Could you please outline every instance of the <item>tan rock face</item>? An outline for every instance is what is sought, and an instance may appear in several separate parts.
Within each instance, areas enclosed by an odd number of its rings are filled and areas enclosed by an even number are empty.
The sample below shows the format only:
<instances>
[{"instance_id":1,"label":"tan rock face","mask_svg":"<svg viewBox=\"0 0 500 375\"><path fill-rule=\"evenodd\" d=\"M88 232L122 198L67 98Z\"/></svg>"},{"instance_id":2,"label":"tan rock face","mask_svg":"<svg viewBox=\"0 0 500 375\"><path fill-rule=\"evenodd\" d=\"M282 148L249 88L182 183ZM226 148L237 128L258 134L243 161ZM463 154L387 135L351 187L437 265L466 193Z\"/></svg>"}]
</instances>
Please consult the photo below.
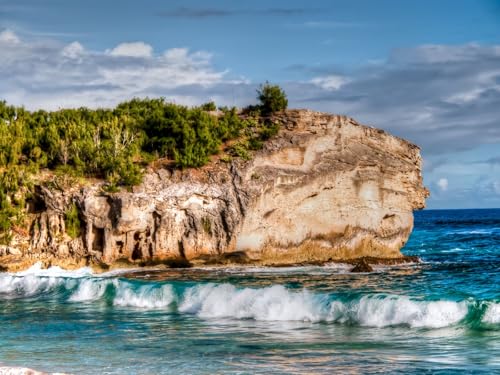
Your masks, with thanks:
<instances>
[{"instance_id":1,"label":"tan rock face","mask_svg":"<svg viewBox=\"0 0 500 375\"><path fill-rule=\"evenodd\" d=\"M219 161L200 169L170 172L164 169L147 172L141 185L128 192L107 194L97 185L76 190L60 191L40 189L40 196L45 202L46 210L37 214L25 253L33 255L49 253L56 257L87 258L109 263L122 258L137 261L152 259L185 258L189 260L204 256L244 250L255 262L274 263L291 263L310 260L347 259L364 256L385 257L398 257L413 227L413 210L424 208L428 191L422 185L420 152L417 147L380 130L359 125L350 118L302 110L291 110L274 117L283 125L279 135L266 143L263 150L255 153L251 161L236 160L229 164ZM64 232L64 212L70 203L75 202L81 211L82 237L72 240Z\"/></svg>"}]
</instances>

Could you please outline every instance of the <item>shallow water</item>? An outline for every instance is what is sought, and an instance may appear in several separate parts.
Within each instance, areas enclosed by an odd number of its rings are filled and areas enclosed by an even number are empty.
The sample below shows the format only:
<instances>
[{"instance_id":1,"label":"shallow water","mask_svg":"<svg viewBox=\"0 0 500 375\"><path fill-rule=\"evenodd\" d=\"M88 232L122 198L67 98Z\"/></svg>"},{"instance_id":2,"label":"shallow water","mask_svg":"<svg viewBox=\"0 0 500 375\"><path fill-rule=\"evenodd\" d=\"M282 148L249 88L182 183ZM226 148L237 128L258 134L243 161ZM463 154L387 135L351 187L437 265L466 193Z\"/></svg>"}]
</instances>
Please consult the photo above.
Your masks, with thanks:
<instances>
[{"instance_id":1,"label":"shallow water","mask_svg":"<svg viewBox=\"0 0 500 375\"><path fill-rule=\"evenodd\" d=\"M397 267L378 267L371 274L351 274L347 265L329 265L322 267L278 268L246 268L218 270L195 269L127 274L92 275L90 271L66 272L58 269L42 270L35 268L20 274L0 274L0 364L31 367L47 371L63 371L81 374L238 373L370 373L374 372L407 373L435 372L500 373L500 210L418 211L414 231L403 253L422 257L424 263Z\"/></svg>"}]
</instances>

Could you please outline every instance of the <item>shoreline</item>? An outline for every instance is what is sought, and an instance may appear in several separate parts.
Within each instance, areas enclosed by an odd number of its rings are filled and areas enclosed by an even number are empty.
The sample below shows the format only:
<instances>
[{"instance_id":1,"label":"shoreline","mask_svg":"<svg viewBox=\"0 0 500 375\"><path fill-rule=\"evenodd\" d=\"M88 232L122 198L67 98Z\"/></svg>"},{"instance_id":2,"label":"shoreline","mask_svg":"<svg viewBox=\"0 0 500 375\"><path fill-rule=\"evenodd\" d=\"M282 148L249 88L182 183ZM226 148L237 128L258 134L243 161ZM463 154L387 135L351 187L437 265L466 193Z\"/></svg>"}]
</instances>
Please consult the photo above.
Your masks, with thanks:
<instances>
[{"instance_id":1,"label":"shoreline","mask_svg":"<svg viewBox=\"0 0 500 375\"><path fill-rule=\"evenodd\" d=\"M374 257L362 257L346 259L330 259L287 263L281 262L260 261L227 257L221 260L217 257L208 259L195 259L191 262L184 259L176 259L154 260L150 262L133 262L126 260L120 260L109 265L95 262L70 259L62 259L51 257L38 258L14 257L5 262L0 263L0 273L5 272L15 273L25 271L39 263L42 269L48 269L52 267L59 267L64 270L71 271L86 267L90 267L95 274L100 274L112 271L122 271L133 270L138 272L156 270L192 269L193 271L199 268L204 270L230 268L251 267L274 268L287 268L315 266L321 267L330 264L340 264L353 266L349 272L373 272L372 266L393 266L423 263L421 259L417 256L402 255L401 257L390 258Z\"/></svg>"}]
</instances>

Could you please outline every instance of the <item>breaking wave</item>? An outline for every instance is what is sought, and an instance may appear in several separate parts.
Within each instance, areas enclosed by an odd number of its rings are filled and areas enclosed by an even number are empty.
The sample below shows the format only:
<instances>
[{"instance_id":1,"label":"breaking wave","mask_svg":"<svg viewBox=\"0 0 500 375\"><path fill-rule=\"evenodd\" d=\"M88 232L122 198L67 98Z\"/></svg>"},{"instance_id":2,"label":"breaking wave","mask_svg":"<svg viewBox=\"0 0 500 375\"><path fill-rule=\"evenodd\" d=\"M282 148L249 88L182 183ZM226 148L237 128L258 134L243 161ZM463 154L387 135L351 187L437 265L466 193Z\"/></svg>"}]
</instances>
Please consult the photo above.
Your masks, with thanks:
<instances>
[{"instance_id":1,"label":"breaking wave","mask_svg":"<svg viewBox=\"0 0 500 375\"><path fill-rule=\"evenodd\" d=\"M336 322L374 327L382 327L400 325L406 325L412 327L423 327L438 328L455 324L464 319L468 312L467 302L439 301L412 301L409 297L389 295L371 295L345 302L329 298L329 296L312 294L306 290L298 292L292 292L281 286L276 286L260 289L238 289L228 284L221 285L203 285L189 289L185 294L179 307L179 311L195 314L203 318L226 318L249 319L268 321L280 321Z\"/></svg>"},{"instance_id":2,"label":"breaking wave","mask_svg":"<svg viewBox=\"0 0 500 375\"><path fill-rule=\"evenodd\" d=\"M500 324L500 303L491 303L487 308L482 320L484 323L493 324Z\"/></svg>"},{"instance_id":3,"label":"breaking wave","mask_svg":"<svg viewBox=\"0 0 500 375\"><path fill-rule=\"evenodd\" d=\"M500 304L495 302L437 300L433 301L415 300L408 296L380 294L346 297L338 297L334 295L314 293L307 290L291 290L281 285L259 288L239 288L231 284L219 284L209 283L191 284L151 282L124 279L113 277L92 275L90 269L67 271L55 268L44 270L35 267L25 272L14 274L0 274L0 299L23 298L57 298L69 303L101 303L124 308L159 309L169 313L194 315L202 319L252 319L260 321L283 321L326 322L371 327L404 326L415 328L438 328L461 324L495 325L500 323Z\"/></svg>"},{"instance_id":4,"label":"breaking wave","mask_svg":"<svg viewBox=\"0 0 500 375\"><path fill-rule=\"evenodd\" d=\"M172 286L167 284L158 286L152 285L143 286L135 290L129 287L118 286L116 295L114 299L113 304L117 306L126 306L142 308L150 308L152 309L165 308L172 304L176 299L176 295Z\"/></svg>"}]
</instances>

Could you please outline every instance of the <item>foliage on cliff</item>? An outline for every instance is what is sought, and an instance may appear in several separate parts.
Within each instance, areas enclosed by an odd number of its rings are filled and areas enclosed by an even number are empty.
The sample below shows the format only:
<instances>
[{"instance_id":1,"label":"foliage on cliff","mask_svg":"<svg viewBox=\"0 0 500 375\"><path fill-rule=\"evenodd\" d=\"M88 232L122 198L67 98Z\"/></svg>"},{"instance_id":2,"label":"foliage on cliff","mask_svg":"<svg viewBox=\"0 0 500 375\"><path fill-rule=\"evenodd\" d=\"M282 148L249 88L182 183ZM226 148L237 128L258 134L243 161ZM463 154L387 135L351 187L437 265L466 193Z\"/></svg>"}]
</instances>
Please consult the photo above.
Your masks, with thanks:
<instances>
[{"instance_id":1,"label":"foliage on cliff","mask_svg":"<svg viewBox=\"0 0 500 375\"><path fill-rule=\"evenodd\" d=\"M79 211L77 206L73 203L65 213L65 222L66 232L71 238L75 238L79 236L81 232L81 223L79 217Z\"/></svg>"},{"instance_id":2,"label":"foliage on cliff","mask_svg":"<svg viewBox=\"0 0 500 375\"><path fill-rule=\"evenodd\" d=\"M261 104L253 107L253 113L241 116L235 108L217 108L214 102L210 102L198 107L190 107L169 103L162 99L135 99L119 104L115 109L62 109L55 111L29 111L0 101L0 241L8 242L8 237L2 237L2 233L7 233L16 222L22 221L26 198L29 194L31 177L40 169L49 169L63 176L104 178L109 182L108 188L112 191L119 185L130 186L140 183L144 166L158 158L165 158L180 168L204 166L212 155L218 153L224 148L229 155L249 158L248 150L261 148L263 141L277 132L277 127L260 115L269 115L272 110L283 109L269 104L269 100L275 97L259 96ZM267 84L261 88L263 93L276 94L275 87Z\"/></svg>"},{"instance_id":3,"label":"foliage on cliff","mask_svg":"<svg viewBox=\"0 0 500 375\"><path fill-rule=\"evenodd\" d=\"M268 82L264 83L266 84L261 85L257 92L260 103L260 110L262 114L269 114L286 109L288 105L288 100L286 95L284 91L277 85L273 85Z\"/></svg>"}]
</instances>

